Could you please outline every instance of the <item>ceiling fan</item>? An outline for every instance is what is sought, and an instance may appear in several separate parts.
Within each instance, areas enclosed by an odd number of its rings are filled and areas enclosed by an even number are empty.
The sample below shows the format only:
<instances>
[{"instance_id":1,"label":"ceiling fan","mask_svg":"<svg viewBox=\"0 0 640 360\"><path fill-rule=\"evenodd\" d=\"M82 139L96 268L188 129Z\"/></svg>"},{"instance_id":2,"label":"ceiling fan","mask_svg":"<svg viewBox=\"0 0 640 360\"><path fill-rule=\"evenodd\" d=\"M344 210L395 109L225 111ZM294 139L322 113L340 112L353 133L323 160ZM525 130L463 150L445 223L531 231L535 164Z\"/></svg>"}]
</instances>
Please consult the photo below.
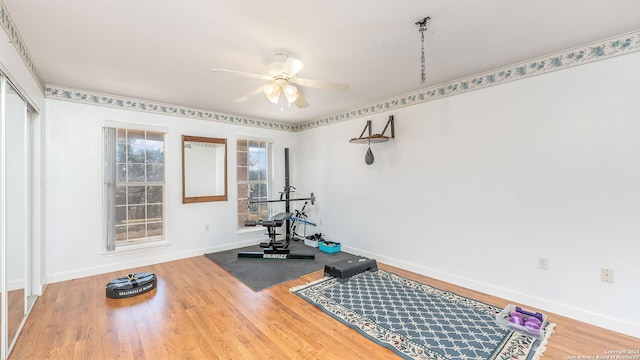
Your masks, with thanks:
<instances>
[{"instance_id":1,"label":"ceiling fan","mask_svg":"<svg viewBox=\"0 0 640 360\"><path fill-rule=\"evenodd\" d=\"M298 78L297 75L304 67L304 63L300 60L286 55L286 54L279 53L274 55L274 62L269 65L269 69L267 75L263 75L239 71L224 69L211 69L212 72L221 72L230 73L241 76L271 81L270 82L237 99L236 102L245 102L251 97L262 92L271 103L278 104L280 101L281 95L285 98L289 105L294 104L300 108L305 108L310 105L295 85L332 90L345 91L349 91L349 86L345 84Z\"/></svg>"}]
</instances>

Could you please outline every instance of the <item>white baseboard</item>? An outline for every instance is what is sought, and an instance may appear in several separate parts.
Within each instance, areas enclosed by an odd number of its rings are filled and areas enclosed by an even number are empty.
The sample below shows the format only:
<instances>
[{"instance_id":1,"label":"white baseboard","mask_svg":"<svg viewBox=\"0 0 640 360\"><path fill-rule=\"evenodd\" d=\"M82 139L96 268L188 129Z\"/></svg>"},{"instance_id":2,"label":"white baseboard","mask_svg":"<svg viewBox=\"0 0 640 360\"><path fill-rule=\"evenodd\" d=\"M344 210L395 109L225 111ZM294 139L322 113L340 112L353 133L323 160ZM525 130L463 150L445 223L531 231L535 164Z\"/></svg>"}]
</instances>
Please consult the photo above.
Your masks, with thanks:
<instances>
[{"instance_id":1,"label":"white baseboard","mask_svg":"<svg viewBox=\"0 0 640 360\"><path fill-rule=\"evenodd\" d=\"M620 319L614 318L604 314L596 313L528 294L514 291L463 277L443 272L427 267L403 261L378 254L347 246L343 246L342 250L346 252L372 258L385 264L400 268L409 271L470 289L513 301L515 303L537 308L610 330L636 337L640 337L640 324L633 323Z\"/></svg>"},{"instance_id":2,"label":"white baseboard","mask_svg":"<svg viewBox=\"0 0 640 360\"><path fill-rule=\"evenodd\" d=\"M47 283L53 283L71 280L91 276L145 266L192 257L203 255L207 253L218 252L257 244L256 240L252 240L240 241L210 247L191 250L175 253L164 254L157 256L153 256L115 263L80 269L64 272L55 273L47 275Z\"/></svg>"},{"instance_id":3,"label":"white baseboard","mask_svg":"<svg viewBox=\"0 0 640 360\"><path fill-rule=\"evenodd\" d=\"M47 285L47 283L45 283L38 286L35 291L35 295L38 296L42 296L42 295L46 289Z\"/></svg>"},{"instance_id":4,"label":"white baseboard","mask_svg":"<svg viewBox=\"0 0 640 360\"><path fill-rule=\"evenodd\" d=\"M13 279L15 280L11 280L7 281L7 291L11 291L20 290L25 288L25 279Z\"/></svg>"}]
</instances>

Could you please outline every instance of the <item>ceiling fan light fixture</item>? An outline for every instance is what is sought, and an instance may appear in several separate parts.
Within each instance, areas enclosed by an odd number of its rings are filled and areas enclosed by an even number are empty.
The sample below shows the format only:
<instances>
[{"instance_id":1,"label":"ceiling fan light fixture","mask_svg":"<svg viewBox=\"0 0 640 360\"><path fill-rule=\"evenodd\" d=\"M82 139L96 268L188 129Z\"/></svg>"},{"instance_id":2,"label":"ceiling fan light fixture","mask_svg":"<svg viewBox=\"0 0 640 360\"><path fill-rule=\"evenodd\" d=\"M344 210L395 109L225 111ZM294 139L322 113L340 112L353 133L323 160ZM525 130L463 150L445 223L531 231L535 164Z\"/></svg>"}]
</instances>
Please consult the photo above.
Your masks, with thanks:
<instances>
[{"instance_id":1,"label":"ceiling fan light fixture","mask_svg":"<svg viewBox=\"0 0 640 360\"><path fill-rule=\"evenodd\" d=\"M295 86L291 85L286 85L284 88L284 94L287 99L290 106L293 103L298 99L299 95L298 90Z\"/></svg>"},{"instance_id":2,"label":"ceiling fan light fixture","mask_svg":"<svg viewBox=\"0 0 640 360\"><path fill-rule=\"evenodd\" d=\"M247 94L237 99L236 102L245 102L250 98L262 92L269 101L274 104L284 104L285 99L280 100L281 95L285 98L289 106L294 105L299 108L304 108L309 107L309 104L297 86L308 87L331 90L344 91L348 90L349 86L345 84L336 83L300 78L296 75L304 68L304 63L298 59L286 55L278 52L274 57L274 63L270 64L267 75L256 74L240 71L224 69L211 69L212 72L224 72L247 77L271 81L271 83L259 87Z\"/></svg>"},{"instance_id":3,"label":"ceiling fan light fixture","mask_svg":"<svg viewBox=\"0 0 640 360\"><path fill-rule=\"evenodd\" d=\"M274 104L278 104L279 100L279 96L281 91L281 87L275 84L271 84L264 87L264 93L268 100Z\"/></svg>"}]
</instances>

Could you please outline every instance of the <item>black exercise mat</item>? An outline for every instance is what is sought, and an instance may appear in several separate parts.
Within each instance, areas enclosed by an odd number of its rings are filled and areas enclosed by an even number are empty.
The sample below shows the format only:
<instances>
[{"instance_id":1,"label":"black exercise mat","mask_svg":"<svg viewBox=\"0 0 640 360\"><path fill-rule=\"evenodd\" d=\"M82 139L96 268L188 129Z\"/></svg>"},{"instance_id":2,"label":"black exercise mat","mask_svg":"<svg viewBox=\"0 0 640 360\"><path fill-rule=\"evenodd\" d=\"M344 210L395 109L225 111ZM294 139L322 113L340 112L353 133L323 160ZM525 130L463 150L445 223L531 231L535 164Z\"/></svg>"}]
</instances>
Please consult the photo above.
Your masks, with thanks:
<instances>
[{"instance_id":1,"label":"black exercise mat","mask_svg":"<svg viewBox=\"0 0 640 360\"><path fill-rule=\"evenodd\" d=\"M291 259L286 260L278 259L264 259L242 258L238 259L237 254L244 251L259 252L263 251L258 245L213 253L205 254L205 256L222 267L254 291L259 291L278 284L289 281L319 270L323 270L325 265L352 258L357 256L342 251L330 254L323 252L316 248L304 245L304 241L291 241L289 248L291 253L315 254L315 260Z\"/></svg>"}]
</instances>

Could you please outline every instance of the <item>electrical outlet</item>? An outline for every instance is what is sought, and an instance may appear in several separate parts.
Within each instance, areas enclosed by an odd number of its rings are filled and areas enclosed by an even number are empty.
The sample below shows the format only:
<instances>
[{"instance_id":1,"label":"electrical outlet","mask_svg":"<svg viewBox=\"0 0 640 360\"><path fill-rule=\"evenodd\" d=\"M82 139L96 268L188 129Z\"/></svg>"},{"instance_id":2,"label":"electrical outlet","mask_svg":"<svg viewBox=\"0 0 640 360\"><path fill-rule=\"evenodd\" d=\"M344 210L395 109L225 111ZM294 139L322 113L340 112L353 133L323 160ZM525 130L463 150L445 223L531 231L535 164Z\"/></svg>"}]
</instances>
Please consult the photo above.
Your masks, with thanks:
<instances>
[{"instance_id":1,"label":"electrical outlet","mask_svg":"<svg viewBox=\"0 0 640 360\"><path fill-rule=\"evenodd\" d=\"M549 262L548 258L543 257L539 257L538 262L538 268L544 270L548 270L549 268Z\"/></svg>"},{"instance_id":2,"label":"electrical outlet","mask_svg":"<svg viewBox=\"0 0 640 360\"><path fill-rule=\"evenodd\" d=\"M614 271L613 269L601 268L601 281L606 283L610 283L613 284L614 282Z\"/></svg>"}]
</instances>

